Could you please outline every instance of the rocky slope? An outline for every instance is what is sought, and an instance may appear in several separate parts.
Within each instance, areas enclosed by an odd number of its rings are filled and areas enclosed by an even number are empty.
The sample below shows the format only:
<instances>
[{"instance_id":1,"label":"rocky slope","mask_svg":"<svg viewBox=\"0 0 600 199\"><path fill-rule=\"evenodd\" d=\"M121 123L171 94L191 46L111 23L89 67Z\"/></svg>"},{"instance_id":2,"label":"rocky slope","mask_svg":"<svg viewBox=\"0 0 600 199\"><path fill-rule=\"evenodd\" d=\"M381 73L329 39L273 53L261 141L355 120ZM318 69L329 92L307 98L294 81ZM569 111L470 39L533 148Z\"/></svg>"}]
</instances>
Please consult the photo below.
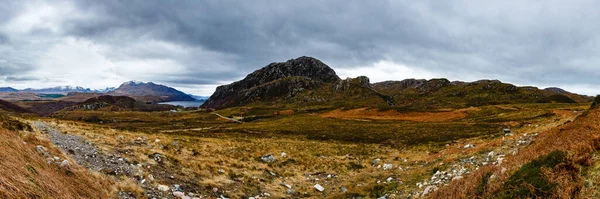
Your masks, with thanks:
<instances>
[{"instance_id":1,"label":"rocky slope","mask_svg":"<svg viewBox=\"0 0 600 199\"><path fill-rule=\"evenodd\" d=\"M456 81L452 82L446 79L433 79L429 80L419 79L407 79L400 81L389 81L376 83L372 85L374 89L384 94L394 97L396 104L401 106L422 107L422 108L449 107L477 106L495 104L526 103L581 103L590 101L592 97L570 93L558 88L544 89L545 90L527 86L521 87L495 80L481 80L473 82L464 82Z\"/></svg>"},{"instance_id":2,"label":"rocky slope","mask_svg":"<svg viewBox=\"0 0 600 199\"><path fill-rule=\"evenodd\" d=\"M274 105L283 103L301 105L314 104L350 107L357 106L384 107L402 107L421 110L435 110L443 108L455 108L486 105L520 103L576 103L591 102L591 97L568 92L558 88L539 89L535 87L520 87L495 80L482 80L471 82L450 81L442 78L429 80L419 79L408 79L400 81L388 81L371 84L366 76L352 79L341 80L331 68L319 60L309 57L300 57L286 62L272 63L250 74L241 80L227 85L219 86L216 91L202 107L209 108L224 108L250 104L256 102Z\"/></svg>"},{"instance_id":3,"label":"rocky slope","mask_svg":"<svg viewBox=\"0 0 600 199\"><path fill-rule=\"evenodd\" d=\"M229 106L233 106L247 103L251 99L256 99L260 97L264 99L271 99L285 96L290 97L300 91L307 89L313 89L317 86L324 83L332 83L340 80L333 69L317 59L305 56L289 60L285 62L272 63L248 75L242 80L227 85L219 86L215 92L203 106L211 108L219 108ZM260 94L267 94L265 97Z\"/></svg>"},{"instance_id":4,"label":"rocky slope","mask_svg":"<svg viewBox=\"0 0 600 199\"><path fill-rule=\"evenodd\" d=\"M155 102L172 101L194 101L194 98L182 92L170 87L150 82L146 83L142 82L130 81L131 82L126 82L121 85L115 90L107 93L108 95L121 96L129 96L134 98L139 101L151 101Z\"/></svg>"}]
</instances>

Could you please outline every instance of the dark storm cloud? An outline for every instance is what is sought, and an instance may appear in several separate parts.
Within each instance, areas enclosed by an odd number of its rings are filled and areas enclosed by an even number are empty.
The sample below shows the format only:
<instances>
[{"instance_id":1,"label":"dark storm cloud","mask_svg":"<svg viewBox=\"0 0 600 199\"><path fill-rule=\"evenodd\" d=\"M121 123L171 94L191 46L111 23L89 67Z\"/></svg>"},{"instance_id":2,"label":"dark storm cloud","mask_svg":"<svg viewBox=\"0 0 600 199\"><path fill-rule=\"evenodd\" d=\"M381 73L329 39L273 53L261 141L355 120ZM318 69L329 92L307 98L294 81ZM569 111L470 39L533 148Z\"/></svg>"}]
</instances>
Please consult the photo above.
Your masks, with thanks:
<instances>
[{"instance_id":1,"label":"dark storm cloud","mask_svg":"<svg viewBox=\"0 0 600 199\"><path fill-rule=\"evenodd\" d=\"M458 80L495 79L521 84L552 85L599 84L599 66L599 28L592 23L600 19L600 14L594 10L600 5L593 1L566 2L562 1L436 1L357 1L351 0L265 1L119 1L115 0L99 1L72 1L74 8L57 19L57 23L40 23L27 30L27 34L39 37L58 38L71 37L100 46L98 51L105 61L113 63L117 67L130 67L141 62L165 67L164 71L110 70L119 71L118 75L129 77L135 72L143 72L145 80L185 85L189 84L210 85L235 80L271 62L283 61L304 55L313 56L338 69L369 67L382 60L388 61ZM0 21L19 18L19 10L34 2L19 3L12 2L0 6ZM0 53L2 42L17 36L0 32ZM13 46L20 53L34 47L20 50L18 37ZM16 68L0 66L0 72L8 72Z\"/></svg>"},{"instance_id":2,"label":"dark storm cloud","mask_svg":"<svg viewBox=\"0 0 600 199\"><path fill-rule=\"evenodd\" d=\"M39 80L41 79L36 77L20 76L8 76L4 79L8 82L17 82L28 81Z\"/></svg>"}]
</instances>

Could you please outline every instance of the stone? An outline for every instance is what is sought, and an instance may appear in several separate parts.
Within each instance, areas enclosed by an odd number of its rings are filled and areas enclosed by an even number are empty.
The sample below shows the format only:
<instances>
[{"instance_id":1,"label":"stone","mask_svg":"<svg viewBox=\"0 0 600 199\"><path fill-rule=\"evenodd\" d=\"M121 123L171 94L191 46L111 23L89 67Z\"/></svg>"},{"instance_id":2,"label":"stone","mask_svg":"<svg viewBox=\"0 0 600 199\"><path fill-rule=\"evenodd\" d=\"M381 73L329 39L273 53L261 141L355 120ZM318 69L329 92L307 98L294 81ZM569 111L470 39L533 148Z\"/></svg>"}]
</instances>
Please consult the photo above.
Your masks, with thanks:
<instances>
[{"instance_id":1,"label":"stone","mask_svg":"<svg viewBox=\"0 0 600 199\"><path fill-rule=\"evenodd\" d=\"M456 176L452 178L452 181L459 180L460 180L464 177L462 176Z\"/></svg>"},{"instance_id":2,"label":"stone","mask_svg":"<svg viewBox=\"0 0 600 199\"><path fill-rule=\"evenodd\" d=\"M372 162L372 165L378 165L380 161L380 159L376 158L378 159L374 159Z\"/></svg>"},{"instance_id":3,"label":"stone","mask_svg":"<svg viewBox=\"0 0 600 199\"><path fill-rule=\"evenodd\" d=\"M470 148L474 148L474 145L472 144L468 144L463 147L463 148L467 149Z\"/></svg>"},{"instance_id":4,"label":"stone","mask_svg":"<svg viewBox=\"0 0 600 199\"><path fill-rule=\"evenodd\" d=\"M325 188L319 184L315 184L317 185L314 185L314 187L317 191L322 192L323 192Z\"/></svg>"},{"instance_id":5,"label":"stone","mask_svg":"<svg viewBox=\"0 0 600 199\"><path fill-rule=\"evenodd\" d=\"M182 192L176 191L177 192L173 192L173 196L180 198L184 197L186 195Z\"/></svg>"},{"instance_id":6,"label":"stone","mask_svg":"<svg viewBox=\"0 0 600 199\"><path fill-rule=\"evenodd\" d=\"M70 162L68 160L64 160L60 163L60 167L67 170L70 170L71 168Z\"/></svg>"},{"instance_id":7,"label":"stone","mask_svg":"<svg viewBox=\"0 0 600 199\"><path fill-rule=\"evenodd\" d=\"M383 167L384 170L388 170L393 168L393 165L391 164L384 164Z\"/></svg>"},{"instance_id":8,"label":"stone","mask_svg":"<svg viewBox=\"0 0 600 199\"><path fill-rule=\"evenodd\" d=\"M348 192L348 189L345 187L341 187L340 189L342 193L344 193Z\"/></svg>"},{"instance_id":9,"label":"stone","mask_svg":"<svg viewBox=\"0 0 600 199\"><path fill-rule=\"evenodd\" d=\"M44 146L38 145L36 147L37 152L41 155L42 155L46 156L47 154L47 150Z\"/></svg>"},{"instance_id":10,"label":"stone","mask_svg":"<svg viewBox=\"0 0 600 199\"><path fill-rule=\"evenodd\" d=\"M281 155L282 158L286 158L287 156L288 155L284 152L282 152Z\"/></svg>"},{"instance_id":11,"label":"stone","mask_svg":"<svg viewBox=\"0 0 600 199\"><path fill-rule=\"evenodd\" d=\"M149 174L147 177L149 181L154 181L154 178L152 174Z\"/></svg>"},{"instance_id":12,"label":"stone","mask_svg":"<svg viewBox=\"0 0 600 199\"><path fill-rule=\"evenodd\" d=\"M427 186L424 191L423 190L422 197L423 197L436 190L437 188L436 186L430 185L431 186Z\"/></svg>"},{"instance_id":13,"label":"stone","mask_svg":"<svg viewBox=\"0 0 600 199\"><path fill-rule=\"evenodd\" d=\"M157 187L159 191L165 192L169 191L169 187L165 185L158 185Z\"/></svg>"},{"instance_id":14,"label":"stone","mask_svg":"<svg viewBox=\"0 0 600 199\"><path fill-rule=\"evenodd\" d=\"M508 170L506 168L502 167L501 172L501 174L503 174Z\"/></svg>"},{"instance_id":15,"label":"stone","mask_svg":"<svg viewBox=\"0 0 600 199\"><path fill-rule=\"evenodd\" d=\"M293 188L292 187L291 185L285 183L281 183L281 185L288 188L289 189Z\"/></svg>"},{"instance_id":16,"label":"stone","mask_svg":"<svg viewBox=\"0 0 600 199\"><path fill-rule=\"evenodd\" d=\"M272 154L268 154L261 157L261 159L262 161L267 163L271 163L276 161L276 159Z\"/></svg>"}]
</instances>

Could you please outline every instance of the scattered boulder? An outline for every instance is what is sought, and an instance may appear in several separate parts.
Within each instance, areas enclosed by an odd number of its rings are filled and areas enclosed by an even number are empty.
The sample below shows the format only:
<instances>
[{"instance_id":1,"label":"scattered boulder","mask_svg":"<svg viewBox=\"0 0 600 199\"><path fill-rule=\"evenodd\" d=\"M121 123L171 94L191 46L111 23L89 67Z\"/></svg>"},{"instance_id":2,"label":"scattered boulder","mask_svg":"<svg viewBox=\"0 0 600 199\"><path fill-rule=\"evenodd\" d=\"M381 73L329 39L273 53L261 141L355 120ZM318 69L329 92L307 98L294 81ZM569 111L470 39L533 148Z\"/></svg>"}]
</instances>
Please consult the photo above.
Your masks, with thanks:
<instances>
[{"instance_id":1,"label":"scattered boulder","mask_svg":"<svg viewBox=\"0 0 600 199\"><path fill-rule=\"evenodd\" d=\"M36 148L37 152L41 155L46 156L48 155L47 149L43 146L39 145L37 145Z\"/></svg>"},{"instance_id":2,"label":"scattered boulder","mask_svg":"<svg viewBox=\"0 0 600 199\"><path fill-rule=\"evenodd\" d=\"M375 159L370 163L373 165L378 165L380 161L380 159L378 158L376 159Z\"/></svg>"},{"instance_id":3,"label":"scattered boulder","mask_svg":"<svg viewBox=\"0 0 600 199\"><path fill-rule=\"evenodd\" d=\"M262 156L261 159L263 162L270 163L275 162L276 160L275 156L272 155L272 154L269 154Z\"/></svg>"},{"instance_id":4,"label":"scattered boulder","mask_svg":"<svg viewBox=\"0 0 600 199\"><path fill-rule=\"evenodd\" d=\"M60 167L66 170L70 170L71 169L71 165L69 161L68 160L64 160L60 163Z\"/></svg>"},{"instance_id":5,"label":"scattered boulder","mask_svg":"<svg viewBox=\"0 0 600 199\"><path fill-rule=\"evenodd\" d=\"M281 155L282 158L286 158L287 156L288 155L284 152L282 152Z\"/></svg>"},{"instance_id":6,"label":"scattered boulder","mask_svg":"<svg viewBox=\"0 0 600 199\"><path fill-rule=\"evenodd\" d=\"M180 198L184 197L186 195L182 192L176 191L177 192L173 192L173 196Z\"/></svg>"},{"instance_id":7,"label":"scattered boulder","mask_svg":"<svg viewBox=\"0 0 600 199\"><path fill-rule=\"evenodd\" d=\"M314 187L317 191L322 192L323 192L325 188L319 184L315 184L317 185L314 185Z\"/></svg>"},{"instance_id":8,"label":"scattered boulder","mask_svg":"<svg viewBox=\"0 0 600 199\"><path fill-rule=\"evenodd\" d=\"M437 187L432 185L428 186L427 186L424 191L423 190L422 197L423 197L436 190L437 190Z\"/></svg>"},{"instance_id":9,"label":"scattered boulder","mask_svg":"<svg viewBox=\"0 0 600 199\"><path fill-rule=\"evenodd\" d=\"M348 192L348 189L345 187L341 187L340 189L342 193L344 193Z\"/></svg>"},{"instance_id":10,"label":"scattered boulder","mask_svg":"<svg viewBox=\"0 0 600 199\"><path fill-rule=\"evenodd\" d=\"M474 145L472 144L468 144L464 146L464 149L473 148L474 148Z\"/></svg>"},{"instance_id":11,"label":"scattered boulder","mask_svg":"<svg viewBox=\"0 0 600 199\"><path fill-rule=\"evenodd\" d=\"M169 187L165 185L158 185L158 187L157 187L159 191L165 192L169 191Z\"/></svg>"},{"instance_id":12,"label":"scattered boulder","mask_svg":"<svg viewBox=\"0 0 600 199\"><path fill-rule=\"evenodd\" d=\"M393 165L391 164L384 164L383 167L384 170L388 170L393 168Z\"/></svg>"}]
</instances>

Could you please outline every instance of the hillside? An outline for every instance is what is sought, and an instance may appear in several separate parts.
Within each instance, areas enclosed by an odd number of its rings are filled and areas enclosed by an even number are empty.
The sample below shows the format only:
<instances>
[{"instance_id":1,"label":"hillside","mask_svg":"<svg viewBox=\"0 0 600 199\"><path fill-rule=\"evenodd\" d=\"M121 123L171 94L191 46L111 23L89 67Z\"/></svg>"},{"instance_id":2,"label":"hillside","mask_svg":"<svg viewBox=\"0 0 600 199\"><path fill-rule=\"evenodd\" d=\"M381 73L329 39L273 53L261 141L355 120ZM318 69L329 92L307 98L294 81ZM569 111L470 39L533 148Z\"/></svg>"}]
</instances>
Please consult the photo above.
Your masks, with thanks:
<instances>
[{"instance_id":1,"label":"hillside","mask_svg":"<svg viewBox=\"0 0 600 199\"><path fill-rule=\"evenodd\" d=\"M170 87L150 82L146 83L142 82L130 81L131 82L126 82L119 86L116 90L108 92L107 95L122 96L129 96L134 98L139 101L163 102L168 101L192 101L196 99L182 92Z\"/></svg>"},{"instance_id":2,"label":"hillside","mask_svg":"<svg viewBox=\"0 0 600 199\"><path fill-rule=\"evenodd\" d=\"M592 98L588 96L579 95L567 92L557 92L557 89L548 89L542 90L535 87L520 87L510 84L501 82L497 80L481 80L473 82L452 82L446 79L433 79L429 80L419 79L407 79L400 81L389 81L376 83L371 86L376 90L394 98L395 102L398 106L427 109L436 108L455 108L471 106L476 106L500 104L525 103L582 103L589 102Z\"/></svg>"},{"instance_id":3,"label":"hillside","mask_svg":"<svg viewBox=\"0 0 600 199\"><path fill-rule=\"evenodd\" d=\"M310 104L314 105L323 104L335 104L342 106L348 102L351 104L354 102L361 104L382 105L388 104L388 97L381 94L371 89L370 83L367 77L350 78L342 81L336 74L334 70L319 60L311 57L299 57L299 58L281 62L272 63L250 74L246 78L228 85L219 86L215 92L202 107L208 108L223 108L249 104L253 103L272 104Z\"/></svg>"},{"instance_id":4,"label":"hillside","mask_svg":"<svg viewBox=\"0 0 600 199\"><path fill-rule=\"evenodd\" d=\"M375 107L386 109L392 108L400 110L434 110L452 108L462 108L474 106L523 103L590 103L591 97L568 92L558 88L539 89L535 87L520 87L495 80L482 80L471 82L450 81L442 78L429 80L419 79L410 79L399 81L388 81L370 84L368 77L360 77L352 79L341 80L331 68L317 59L309 57L300 57L286 62L272 63L248 75L242 80L218 87L214 93L202 107L220 109L229 107L242 106L251 104L304 106L309 105L323 105L333 107L357 108L361 106Z\"/></svg>"},{"instance_id":5,"label":"hillside","mask_svg":"<svg viewBox=\"0 0 600 199\"><path fill-rule=\"evenodd\" d=\"M454 181L448 186L443 187L432 194L430 198L472 198L476 197L487 198L596 198L600 192L597 188L600 184L600 175L598 168L600 168L600 157L598 153L598 144L600 137L597 132L600 131L600 109L597 105L600 101L598 96L591 108L571 122L570 121L561 126L540 132L534 143L520 151L514 156L507 158L501 166L493 165L482 167L477 171L461 180Z\"/></svg>"},{"instance_id":6,"label":"hillside","mask_svg":"<svg viewBox=\"0 0 600 199\"><path fill-rule=\"evenodd\" d=\"M0 115L0 123L3 125L0 128L0 157L3 157L0 166L0 198L108 198L114 196L117 189L114 183L108 178L94 174L86 169L75 164L64 154L45 139L39 139L40 134L31 131L29 125L13 119L6 116ZM4 128L8 124L12 126L18 124L29 128L15 128L10 131Z\"/></svg>"},{"instance_id":7,"label":"hillside","mask_svg":"<svg viewBox=\"0 0 600 199\"><path fill-rule=\"evenodd\" d=\"M2 100L0 100L0 110L11 112L24 113L31 113L31 111L27 109L20 106L14 104L10 102Z\"/></svg>"}]
</instances>

